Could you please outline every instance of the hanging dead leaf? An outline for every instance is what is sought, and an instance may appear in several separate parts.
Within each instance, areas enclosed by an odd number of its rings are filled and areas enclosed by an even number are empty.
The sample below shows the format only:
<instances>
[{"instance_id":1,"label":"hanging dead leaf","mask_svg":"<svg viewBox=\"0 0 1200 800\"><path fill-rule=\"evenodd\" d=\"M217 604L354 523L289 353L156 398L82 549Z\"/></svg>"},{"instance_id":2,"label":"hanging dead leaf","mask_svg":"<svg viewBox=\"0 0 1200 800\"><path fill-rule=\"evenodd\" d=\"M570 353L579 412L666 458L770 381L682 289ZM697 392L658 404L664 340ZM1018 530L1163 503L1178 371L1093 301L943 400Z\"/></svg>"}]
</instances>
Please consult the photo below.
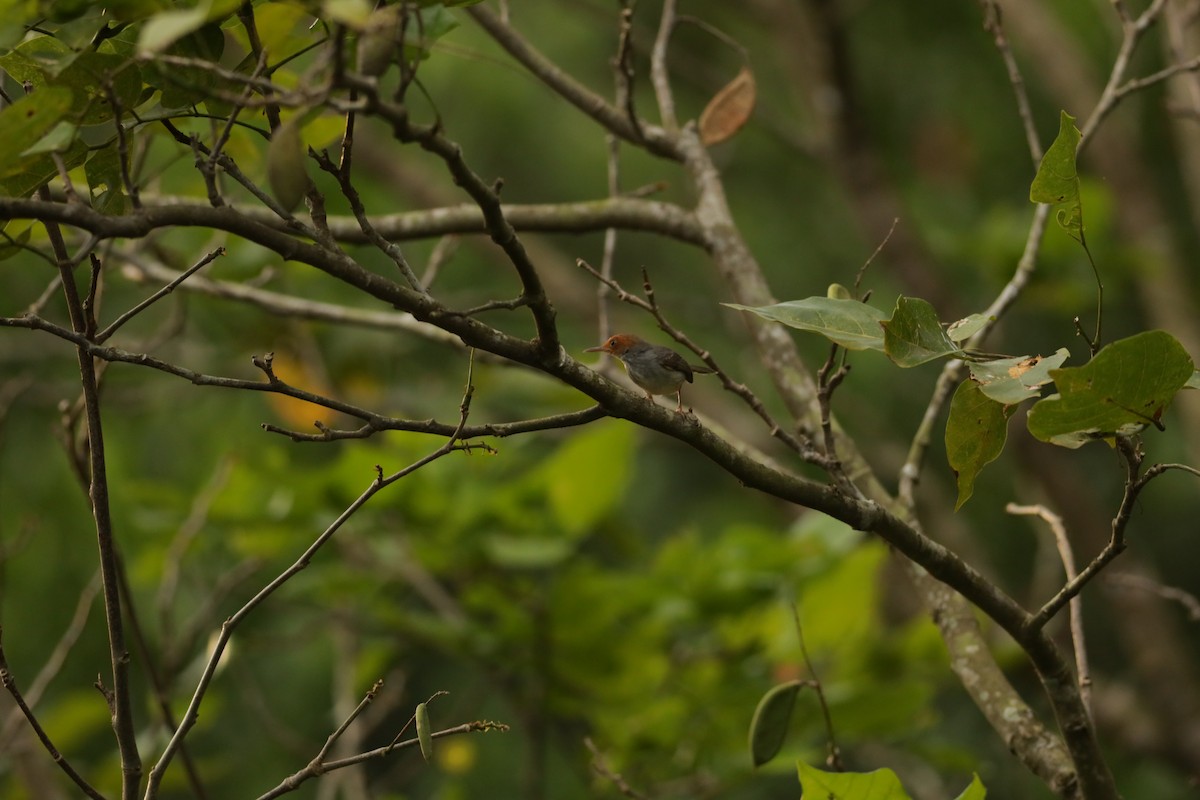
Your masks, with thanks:
<instances>
[{"instance_id":1,"label":"hanging dead leaf","mask_svg":"<svg viewBox=\"0 0 1200 800\"><path fill-rule=\"evenodd\" d=\"M747 122L754 108L756 97L756 84L753 74L748 67L743 67L735 78L718 92L707 105L700 117L699 126L702 142L707 146L727 140L737 133Z\"/></svg>"}]
</instances>

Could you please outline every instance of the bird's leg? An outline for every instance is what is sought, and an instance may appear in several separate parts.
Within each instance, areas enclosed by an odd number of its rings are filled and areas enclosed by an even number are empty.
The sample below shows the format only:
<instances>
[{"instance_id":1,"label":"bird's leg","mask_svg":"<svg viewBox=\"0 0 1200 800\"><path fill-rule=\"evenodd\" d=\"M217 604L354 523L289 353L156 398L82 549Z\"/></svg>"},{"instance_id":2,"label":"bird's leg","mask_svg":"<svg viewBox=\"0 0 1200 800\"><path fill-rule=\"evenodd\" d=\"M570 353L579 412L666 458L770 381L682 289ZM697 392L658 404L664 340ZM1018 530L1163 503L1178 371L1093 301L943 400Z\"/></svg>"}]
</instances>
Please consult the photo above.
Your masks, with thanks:
<instances>
[{"instance_id":1,"label":"bird's leg","mask_svg":"<svg viewBox=\"0 0 1200 800\"><path fill-rule=\"evenodd\" d=\"M682 405L682 392L681 388L677 390L677 413L685 413Z\"/></svg>"}]
</instances>

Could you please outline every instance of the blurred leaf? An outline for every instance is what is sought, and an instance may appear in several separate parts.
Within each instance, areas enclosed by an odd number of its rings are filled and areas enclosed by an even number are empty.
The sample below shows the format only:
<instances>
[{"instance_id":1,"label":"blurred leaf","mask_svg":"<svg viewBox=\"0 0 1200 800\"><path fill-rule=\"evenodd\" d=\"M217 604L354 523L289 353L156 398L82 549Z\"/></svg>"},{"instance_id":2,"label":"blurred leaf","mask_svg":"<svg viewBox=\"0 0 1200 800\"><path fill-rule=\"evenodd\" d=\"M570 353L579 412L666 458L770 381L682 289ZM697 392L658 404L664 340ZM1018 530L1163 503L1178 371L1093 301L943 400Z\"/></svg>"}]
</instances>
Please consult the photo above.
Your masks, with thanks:
<instances>
[{"instance_id":1,"label":"blurred leaf","mask_svg":"<svg viewBox=\"0 0 1200 800\"><path fill-rule=\"evenodd\" d=\"M380 76L391 63L399 48L401 38L404 8L399 5L380 7L372 12L358 41L357 54L358 71L369 76Z\"/></svg>"},{"instance_id":2,"label":"blurred leaf","mask_svg":"<svg viewBox=\"0 0 1200 800\"><path fill-rule=\"evenodd\" d=\"M191 8L171 9L157 12L141 26L138 42L138 52L143 55L152 55L161 51L182 37L199 29L207 21L210 3L201 2Z\"/></svg>"},{"instance_id":3,"label":"blurred leaf","mask_svg":"<svg viewBox=\"0 0 1200 800\"><path fill-rule=\"evenodd\" d=\"M150 16L161 10L168 8L168 0L106 0L105 7L115 20L122 22L134 22Z\"/></svg>"},{"instance_id":4,"label":"blurred leaf","mask_svg":"<svg viewBox=\"0 0 1200 800\"><path fill-rule=\"evenodd\" d=\"M1067 348L1061 348L1049 357L1035 356L1025 356L981 362L970 362L968 366L972 377L978 384L982 392L993 400L1006 405L1016 404L1038 395L1040 387L1051 382L1050 370L1059 368L1069 356Z\"/></svg>"},{"instance_id":5,"label":"blurred leaf","mask_svg":"<svg viewBox=\"0 0 1200 800\"><path fill-rule=\"evenodd\" d=\"M617 422L592 426L567 440L542 466L538 473L538 479L546 482L550 509L556 523L562 530L574 536L591 529L601 518L610 513L623 498L629 482L635 441L633 427Z\"/></svg>"},{"instance_id":6,"label":"blurred leaf","mask_svg":"<svg viewBox=\"0 0 1200 800\"><path fill-rule=\"evenodd\" d=\"M311 182L306 168L307 150L300 133L302 122L301 116L295 116L282 123L273 133L267 149L266 158L267 177L272 193L283 208L290 212L299 205L307 193Z\"/></svg>"},{"instance_id":7,"label":"blurred leaf","mask_svg":"<svg viewBox=\"0 0 1200 800\"><path fill-rule=\"evenodd\" d=\"M1185 384L1183 388L1196 389L1200 389L1200 370L1195 370L1192 375Z\"/></svg>"},{"instance_id":8,"label":"blurred leaf","mask_svg":"<svg viewBox=\"0 0 1200 800\"><path fill-rule=\"evenodd\" d=\"M748 121L754 109L756 98L756 85L753 73L749 68L744 66L730 83L725 86L711 99L700 116L698 125L702 142L707 146L725 141L733 137Z\"/></svg>"},{"instance_id":9,"label":"blurred leaf","mask_svg":"<svg viewBox=\"0 0 1200 800\"><path fill-rule=\"evenodd\" d=\"M882 769L867 773L826 772L799 761L798 768L803 797L818 800L912 800L903 788L897 776L889 769Z\"/></svg>"},{"instance_id":10,"label":"blurred leaf","mask_svg":"<svg viewBox=\"0 0 1200 800\"><path fill-rule=\"evenodd\" d=\"M63 152L68 149L78 132L78 128L75 124L65 121L60 121L54 128L37 142L22 152L20 156L25 157L47 153Z\"/></svg>"},{"instance_id":11,"label":"blurred leaf","mask_svg":"<svg viewBox=\"0 0 1200 800\"><path fill-rule=\"evenodd\" d=\"M1016 405L1005 405L986 396L974 380L965 380L960 384L951 401L945 436L945 442L949 464L957 476L958 496L955 509L959 509L972 496L975 479L984 466L997 458L1002 451L1007 437L1007 421L1016 409Z\"/></svg>"},{"instance_id":12,"label":"blurred leaf","mask_svg":"<svg viewBox=\"0 0 1200 800\"><path fill-rule=\"evenodd\" d=\"M986 789L977 774L973 774L973 778L971 783L955 800L985 800L986 796Z\"/></svg>"},{"instance_id":13,"label":"blurred leaf","mask_svg":"<svg viewBox=\"0 0 1200 800\"><path fill-rule=\"evenodd\" d=\"M21 170L17 173L0 178L0 195L12 197L25 197L33 193L37 188L58 176L58 168L52 156L47 153L31 157L26 157L21 165ZM83 163L88 151L87 146L77 138L64 153L59 156L67 170L71 170ZM3 156L0 156L0 164L3 164ZM0 118L0 129L4 121ZM0 133L0 141L4 135Z\"/></svg>"},{"instance_id":14,"label":"blurred leaf","mask_svg":"<svg viewBox=\"0 0 1200 800\"><path fill-rule=\"evenodd\" d=\"M753 765L757 767L769 762L780 750L786 737L790 723L796 697L800 689L805 685L803 681L795 680L775 686L762 697L754 712L749 731L749 743Z\"/></svg>"},{"instance_id":15,"label":"blurred leaf","mask_svg":"<svg viewBox=\"0 0 1200 800\"><path fill-rule=\"evenodd\" d=\"M23 156L24 151L33 146L62 120L72 106L73 96L70 90L57 87L49 87L20 99L0 112L0 181L29 171L29 159Z\"/></svg>"},{"instance_id":16,"label":"blurred leaf","mask_svg":"<svg viewBox=\"0 0 1200 800\"><path fill-rule=\"evenodd\" d=\"M15 236L6 231L9 238L0 238L0 261L10 258L23 250L23 246L29 241L32 233L32 227L26 227L19 232Z\"/></svg>"},{"instance_id":17,"label":"blurred leaf","mask_svg":"<svg viewBox=\"0 0 1200 800\"><path fill-rule=\"evenodd\" d=\"M1164 331L1149 331L1106 345L1087 365L1050 371L1059 392L1037 402L1028 414L1028 429L1038 439L1074 449L1095 439L1108 439L1120 434L1131 434L1150 424L1161 427L1160 417L1176 394L1191 378L1195 369L1192 360L1177 340Z\"/></svg>"},{"instance_id":18,"label":"blurred leaf","mask_svg":"<svg viewBox=\"0 0 1200 800\"><path fill-rule=\"evenodd\" d=\"M516 536L496 533L488 536L483 540L484 549L491 560L498 566L508 569L546 569L560 564L574 552L576 544L573 540L559 538Z\"/></svg>"},{"instance_id":19,"label":"blurred leaf","mask_svg":"<svg viewBox=\"0 0 1200 800\"><path fill-rule=\"evenodd\" d=\"M410 23L405 35L404 46L404 58L411 60L417 59L424 60L430 56L435 42L459 26L457 16L442 4L437 4L419 10L420 24Z\"/></svg>"},{"instance_id":20,"label":"blurred leaf","mask_svg":"<svg viewBox=\"0 0 1200 800\"><path fill-rule=\"evenodd\" d=\"M77 57L76 53L53 36L37 36L23 42L10 52L0 56L0 66L15 80L22 83L31 83L35 90L43 86L48 79L57 75Z\"/></svg>"},{"instance_id":21,"label":"blurred leaf","mask_svg":"<svg viewBox=\"0 0 1200 800\"><path fill-rule=\"evenodd\" d=\"M96 124L110 120L115 116L112 105L113 97L127 118L132 109L136 107L142 95L143 83L140 69L127 58L113 53L95 52L86 52L81 54L68 65L51 81L52 85L67 87L74 92L76 111L72 118L82 125Z\"/></svg>"},{"instance_id":22,"label":"blurred leaf","mask_svg":"<svg viewBox=\"0 0 1200 800\"><path fill-rule=\"evenodd\" d=\"M782 323L798 329L815 332L850 350L872 349L884 351L883 329L879 325L888 318L885 313L860 301L826 297L810 297L805 299L785 302L763 307L753 307L723 302L726 307L754 313L766 319Z\"/></svg>"},{"instance_id":23,"label":"blurred leaf","mask_svg":"<svg viewBox=\"0 0 1200 800\"><path fill-rule=\"evenodd\" d=\"M88 182L91 199L94 208L102 213L116 215L124 212L126 203L121 172L120 154L116 142L93 154L85 164L85 175Z\"/></svg>"},{"instance_id":24,"label":"blurred leaf","mask_svg":"<svg viewBox=\"0 0 1200 800\"><path fill-rule=\"evenodd\" d=\"M1083 227L1076 156L1081 136L1080 132L1074 125L1075 118L1063 111L1060 114L1060 128L1057 136L1042 158L1030 189L1030 201L1036 203L1044 203L1059 207L1057 213L1058 224L1073 238L1082 242Z\"/></svg>"},{"instance_id":25,"label":"blurred leaf","mask_svg":"<svg viewBox=\"0 0 1200 800\"><path fill-rule=\"evenodd\" d=\"M962 353L956 344L947 336L931 304L919 298L911 298L900 296L897 301L896 307L891 319L883 322L885 354L900 367L913 367L936 359Z\"/></svg>"},{"instance_id":26,"label":"blurred leaf","mask_svg":"<svg viewBox=\"0 0 1200 800\"><path fill-rule=\"evenodd\" d=\"M150 60L144 70L146 82L160 89L162 106L167 109L185 108L207 100L215 88L226 84L209 69L189 66L161 66ZM225 35L221 28L214 24L205 24L195 31L181 37L166 48L165 52L170 55L215 63L219 62L225 48ZM241 87L230 84L224 88L231 92L239 92Z\"/></svg>"},{"instance_id":27,"label":"blurred leaf","mask_svg":"<svg viewBox=\"0 0 1200 800\"><path fill-rule=\"evenodd\" d=\"M269 55L272 62L276 62L297 52L311 42L311 36L307 28L313 17L301 6L288 3L269 3L255 7L255 16L262 45ZM255 66L254 55L250 54L246 69L250 70ZM240 27L233 30L239 37L245 35Z\"/></svg>"},{"instance_id":28,"label":"blurred leaf","mask_svg":"<svg viewBox=\"0 0 1200 800\"><path fill-rule=\"evenodd\" d=\"M372 11L372 5L366 0L324 0L321 4L322 17L329 21L345 25L355 30L363 30Z\"/></svg>"}]
</instances>

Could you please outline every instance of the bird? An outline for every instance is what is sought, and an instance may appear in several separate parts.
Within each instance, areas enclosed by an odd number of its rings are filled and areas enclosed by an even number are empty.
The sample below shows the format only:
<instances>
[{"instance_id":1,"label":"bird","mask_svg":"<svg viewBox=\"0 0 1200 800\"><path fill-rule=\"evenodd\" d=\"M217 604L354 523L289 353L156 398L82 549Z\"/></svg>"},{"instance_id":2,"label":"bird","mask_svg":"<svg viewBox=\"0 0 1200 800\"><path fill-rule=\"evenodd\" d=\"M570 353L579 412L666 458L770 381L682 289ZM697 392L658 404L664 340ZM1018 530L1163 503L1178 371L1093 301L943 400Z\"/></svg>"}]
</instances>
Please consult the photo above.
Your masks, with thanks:
<instances>
[{"instance_id":1,"label":"bird","mask_svg":"<svg viewBox=\"0 0 1200 800\"><path fill-rule=\"evenodd\" d=\"M668 395L675 392L677 399L677 413L683 413L681 387L684 382L692 383L694 374L710 374L716 371L708 367L690 364L684 357L670 348L650 343L633 334L614 334L601 345L589 348L584 352L603 352L619 359L633 382L646 393L647 398L653 402L653 394Z\"/></svg>"}]
</instances>

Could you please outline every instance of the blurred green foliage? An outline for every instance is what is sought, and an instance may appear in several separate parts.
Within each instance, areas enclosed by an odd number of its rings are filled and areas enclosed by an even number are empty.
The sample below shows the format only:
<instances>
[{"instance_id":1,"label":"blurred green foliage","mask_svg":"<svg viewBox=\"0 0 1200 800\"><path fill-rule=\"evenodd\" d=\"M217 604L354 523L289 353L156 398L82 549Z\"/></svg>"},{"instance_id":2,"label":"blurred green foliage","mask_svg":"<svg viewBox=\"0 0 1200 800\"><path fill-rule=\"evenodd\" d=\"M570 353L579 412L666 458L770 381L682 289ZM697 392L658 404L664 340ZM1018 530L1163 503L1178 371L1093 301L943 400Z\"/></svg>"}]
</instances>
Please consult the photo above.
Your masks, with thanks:
<instances>
[{"instance_id":1,"label":"blurred green foliage","mask_svg":"<svg viewBox=\"0 0 1200 800\"><path fill-rule=\"evenodd\" d=\"M1013 759L962 693L933 624L912 605L884 546L825 518L752 495L675 442L609 419L585 428L490 441L497 453L450 454L375 496L310 564L239 628L187 747L212 797L257 796L309 762L352 705L382 676L385 694L355 726L362 749L387 745L425 699L435 729L479 718L506 722L511 732L437 739L431 767L411 748L365 768L373 797L615 797L613 782L589 769L588 736L610 770L658 797L796 797L795 762L822 763L826 729L812 692L800 692L782 755L755 772L746 735L757 700L777 683L814 677L801 656L792 603L850 768L926 776L931 797L952 796L977 773L997 798L1049 796ZM327 444L296 444L259 426L351 425L321 409L261 394L195 387L166 375L115 364L104 375L105 431L115 525L138 619L176 718L185 708L214 630L310 544L375 478L421 458L441 441L397 433ZM864 278L882 308L923 279L943 321L981 310L1009 277L1026 241L1032 168L1005 74L973 5L942 0L917 4L868 3L842 9L862 121L930 274L903 272L886 247ZM46 665L95 571L95 540L86 497L54 435L78 392L74 353L61 341L8 329L0 337L0 377L10 392L0 426L0 617L9 664L22 688ZM750 47L762 110L738 138L716 151L738 221L781 298L820 296L833 281L849 285L881 237L859 218L854 193L830 165L794 42L772 27L767 9L705 2L692 11ZM466 354L403 334L274 316L251 306L180 291L128 326L121 343L211 374L257 378L249 356L274 351L281 377L388 414L455 421L468 367ZM606 143L591 123L510 64L473 24L452 28L439 17L440 35L419 70L428 101L412 96L414 116L440 121L480 175L503 179L506 202L576 201L604 196ZM37 3L64 44L36 36L0 58L11 97L27 78L52 112L69 90L82 111L65 165L106 214L129 210L96 79L106 59L133 52L144 20L168 7L155 1L108 4L125 26L84 61L74 58L108 23L94 4ZM633 290L646 266L668 315L775 407L735 312L701 250L647 233L620 234L616 278ZM1041 544L998 511L1026 482L1027 440L979 478L972 503L954 518L955 479L939 453L921 489L942 537L985 565L1013 595L1038 603ZM106 707L90 684L108 667L99 605L36 709L59 749L106 793L120 782ZM884 358L863 353L837 397L837 413L884 475L900 465L937 373L928 367L900 372ZM1050 353L1072 340L1071 316L1092 310L1095 287L1085 257L1065 233L1048 233L1035 282L993 344L1009 353ZM364 305L351 289L236 239L202 229L171 229L154 242L159 259L183 267L219 244L229 251L202 274L332 303ZM463 202L436 159L363 122L354 176L366 207L378 215ZM617 23L609 4L511 4L522 32L591 87L609 87ZM1116 230L1120 199L1100 176L1080 178L1090 245L1105 269L1110 329L1127 334L1144 326L1132 287L1155 269L1155 253ZM228 103L205 98L225 87L207 72L143 65L117 73L114 91L148 120L169 116L183 133L210 140ZM571 237L525 236L557 306L565 344L574 356L597 340L593 281L573 266L575 257L599 258L601 233ZM473 423L579 409L580 396L516 367L476 364ZM1190 562L1197 495L1170 489L1140 511L1145 553L1170 581L1198 590ZM673 58L682 117L691 119L737 68L736 57L694 26L680 27ZM322 33L308 24L321 3L252 3L267 50L298 55L272 74L279 85L303 85L318 56L300 51ZM463 308L513 291L516 284L489 243L468 238L438 276L437 293ZM161 194L205 197L192 152L155 124L137 125L145 184ZM31 100L19 99L0 115L0 179L7 194L23 194L58 171L48 154L22 158L53 126L3 124ZM223 15L151 44L170 53L243 63L249 42L231 4L214 4ZM15 316L39 297L54 271L25 249L5 247L0 265L0 315ZM1183 798L1187 771L1168 759L1113 753L1127 797ZM656 198L688 204L686 177L628 147L619 161L624 189L665 182ZM264 186L267 120L255 110L230 132L226 152ZM1096 447L1074 461L1105 521L1121 486L1110 456ZM152 760L167 737L140 654L134 654L140 746ZM1112 57L1112 42L1091 8L1055 9L1097 65ZM109 321L151 290L115 267L106 271L100 316ZM1100 601L1093 625L1096 662L1116 682L1128 674ZM46 759L38 750L0 754L0 796L24 800L25 759ZM768 447L711 385L697 384L697 404L749 439ZM645 58L656 19L638 8L636 107L652 108ZM1037 127L1050 138L1060 103L1032 79ZM340 119L328 114L303 129L307 146L331 147ZM45 229L13 220L3 229L17 244L44 247ZM395 265L368 246L346 247L360 263L389 276ZM993 642L1023 689L1036 683L1008 643ZM648 317L614 305L614 328L650 331ZM335 215L349 212L328 175L312 173ZM191 796L178 763L166 781L169 797ZM526 317L498 311L495 325L526 335ZM1157 458L1182 460L1185 443L1164 436ZM412 263L425 263L433 243L403 243ZM828 346L804 336L799 346L816 365ZM13 48L21 38L4 16L0 43ZM1152 170L1175 161L1151 140ZM44 314L64 317L57 297Z\"/></svg>"}]
</instances>

